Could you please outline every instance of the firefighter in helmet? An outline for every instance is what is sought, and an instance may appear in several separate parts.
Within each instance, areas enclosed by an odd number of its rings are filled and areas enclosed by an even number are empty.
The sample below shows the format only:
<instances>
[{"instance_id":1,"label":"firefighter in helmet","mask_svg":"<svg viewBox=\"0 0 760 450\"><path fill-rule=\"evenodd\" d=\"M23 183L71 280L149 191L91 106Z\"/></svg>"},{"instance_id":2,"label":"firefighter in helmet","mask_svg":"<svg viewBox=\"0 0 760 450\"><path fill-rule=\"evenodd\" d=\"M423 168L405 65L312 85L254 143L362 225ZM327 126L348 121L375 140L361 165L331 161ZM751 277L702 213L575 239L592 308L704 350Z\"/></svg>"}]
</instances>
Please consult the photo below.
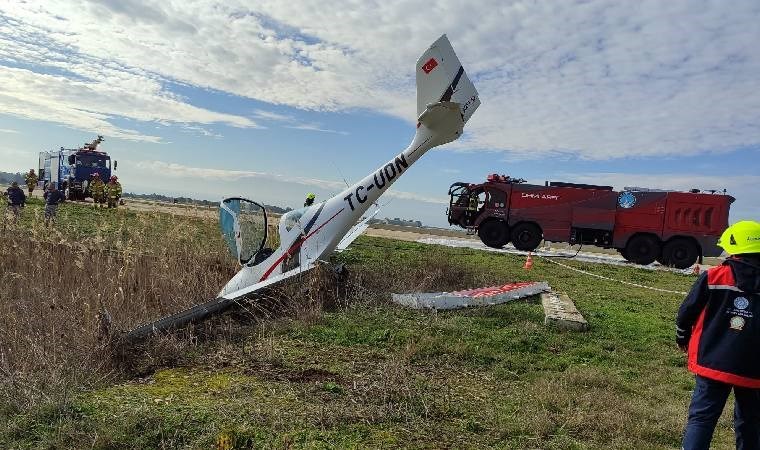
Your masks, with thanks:
<instances>
[{"instance_id":1,"label":"firefighter in helmet","mask_svg":"<svg viewBox=\"0 0 760 450\"><path fill-rule=\"evenodd\" d=\"M35 172L34 169L30 169L30 171L26 174L25 175L25 182L27 186L29 194L29 196L31 196L33 191L36 186L38 181L38 177Z\"/></svg>"},{"instance_id":2,"label":"firefighter in helmet","mask_svg":"<svg viewBox=\"0 0 760 450\"><path fill-rule=\"evenodd\" d=\"M307 207L313 205L315 198L315 194L313 193L309 193L306 198L305 202L304 203L304 207Z\"/></svg>"},{"instance_id":3,"label":"firefighter in helmet","mask_svg":"<svg viewBox=\"0 0 760 450\"><path fill-rule=\"evenodd\" d=\"M469 197L466 214L468 224L471 225L475 222L475 219L477 215L478 205L479 201L478 196L476 193L471 192Z\"/></svg>"},{"instance_id":4,"label":"firefighter in helmet","mask_svg":"<svg viewBox=\"0 0 760 450\"><path fill-rule=\"evenodd\" d=\"M92 179L90 183L90 191L93 198L94 204L97 206L102 207L105 201L105 184L100 177L99 173L95 172L92 176Z\"/></svg>"},{"instance_id":5,"label":"firefighter in helmet","mask_svg":"<svg viewBox=\"0 0 760 450\"><path fill-rule=\"evenodd\" d=\"M118 204L120 198L122 194L122 188L119 182L118 183L118 179L115 175L110 177L109 183L106 184L105 188L105 192L107 199L108 208L116 208Z\"/></svg>"},{"instance_id":6,"label":"firefighter in helmet","mask_svg":"<svg viewBox=\"0 0 760 450\"><path fill-rule=\"evenodd\" d=\"M693 392L683 443L683 449L709 449L715 427L732 389L735 399L734 420L737 448L760 449L760 360L757 356L760 343L760 223L753 221L741 221L726 229L718 243L730 256L720 265L709 269L699 277L679 309L676 325L677 331L676 342L680 349L688 354L688 369L696 375L696 386Z\"/></svg>"}]
</instances>

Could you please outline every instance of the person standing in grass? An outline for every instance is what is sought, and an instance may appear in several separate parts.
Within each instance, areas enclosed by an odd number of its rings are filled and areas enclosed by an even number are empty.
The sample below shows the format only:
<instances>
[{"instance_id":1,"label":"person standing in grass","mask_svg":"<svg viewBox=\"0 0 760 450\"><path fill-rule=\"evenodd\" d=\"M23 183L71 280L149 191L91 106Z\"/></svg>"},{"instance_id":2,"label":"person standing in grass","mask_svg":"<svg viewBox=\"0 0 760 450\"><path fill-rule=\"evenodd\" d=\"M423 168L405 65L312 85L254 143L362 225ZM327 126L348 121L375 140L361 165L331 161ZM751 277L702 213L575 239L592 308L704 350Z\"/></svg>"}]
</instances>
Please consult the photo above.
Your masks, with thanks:
<instances>
[{"instance_id":1,"label":"person standing in grass","mask_svg":"<svg viewBox=\"0 0 760 450\"><path fill-rule=\"evenodd\" d=\"M737 450L760 449L760 223L752 221L741 221L725 230L718 243L730 256L719 266L713 267L701 275L680 307L677 318L677 343L680 349L688 354L688 369L696 375L696 383L688 413L688 419L683 440L683 449L709 449L715 427L731 391L735 396L734 423Z\"/></svg>"},{"instance_id":2,"label":"person standing in grass","mask_svg":"<svg viewBox=\"0 0 760 450\"><path fill-rule=\"evenodd\" d=\"M90 189L94 204L98 206L102 207L105 200L105 183L101 179L99 173L95 172L92 176L92 179L90 185Z\"/></svg>"},{"instance_id":3,"label":"person standing in grass","mask_svg":"<svg viewBox=\"0 0 760 450\"><path fill-rule=\"evenodd\" d=\"M36 186L38 181L38 177L35 172L34 169L30 169L30 170L25 176L25 182L27 186L30 198L32 195L33 191Z\"/></svg>"},{"instance_id":4,"label":"person standing in grass","mask_svg":"<svg viewBox=\"0 0 760 450\"><path fill-rule=\"evenodd\" d=\"M8 189L7 188L6 194L8 206L12 214L14 223L17 223L23 208L25 205L26 197L22 189L19 186L17 181L13 181Z\"/></svg>"},{"instance_id":5,"label":"person standing in grass","mask_svg":"<svg viewBox=\"0 0 760 450\"><path fill-rule=\"evenodd\" d=\"M46 227L52 222L54 224L56 220L58 205L65 200L63 193L55 188L55 186L52 182L48 184L47 189L43 196L45 201L44 217Z\"/></svg>"},{"instance_id":6,"label":"person standing in grass","mask_svg":"<svg viewBox=\"0 0 760 450\"><path fill-rule=\"evenodd\" d=\"M107 199L108 204L108 208L116 208L118 204L119 199L122 194L122 188L116 176L111 176L109 182L105 187L105 191Z\"/></svg>"}]
</instances>

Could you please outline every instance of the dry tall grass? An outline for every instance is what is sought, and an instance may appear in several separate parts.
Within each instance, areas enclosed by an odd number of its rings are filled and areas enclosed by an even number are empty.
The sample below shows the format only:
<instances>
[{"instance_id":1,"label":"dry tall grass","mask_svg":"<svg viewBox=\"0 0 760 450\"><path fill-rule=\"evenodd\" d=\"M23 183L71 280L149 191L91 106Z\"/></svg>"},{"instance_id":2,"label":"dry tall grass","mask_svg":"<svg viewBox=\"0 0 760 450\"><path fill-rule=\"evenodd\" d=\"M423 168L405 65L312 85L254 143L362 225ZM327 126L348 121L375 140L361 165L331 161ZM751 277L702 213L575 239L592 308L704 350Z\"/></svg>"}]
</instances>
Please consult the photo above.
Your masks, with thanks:
<instances>
[{"instance_id":1,"label":"dry tall grass","mask_svg":"<svg viewBox=\"0 0 760 450\"><path fill-rule=\"evenodd\" d=\"M119 375L123 368L140 375L177 362L199 334L206 331L232 338L241 331L232 317L217 319L207 326L153 340L149 346L119 350L117 358L113 358L113 338L139 325L211 299L236 270L235 261L228 255L214 221L152 212L136 214L121 210L98 213L96 218L85 206L65 205L68 212L53 229L42 226L40 209L27 208L25 221L17 225L0 224L0 400L0 410L22 411L48 404L64 406L73 392ZM471 285L481 277L472 271L455 270L450 265L431 256L425 265L398 276L399 268L391 264L368 271L336 273L333 268L321 267L291 283L261 294L252 302L244 303L237 314L262 320L287 315L308 323L318 320L324 307L345 307L348 301L374 303L387 301L388 293L408 291L410 279L414 281L414 290L440 290Z\"/></svg>"},{"instance_id":2,"label":"dry tall grass","mask_svg":"<svg viewBox=\"0 0 760 450\"><path fill-rule=\"evenodd\" d=\"M142 323L214 297L219 287L234 273L235 267L217 234L200 232L197 219L178 218L170 220L158 213L134 215L121 210L108 212L100 221L89 219L86 207L65 205L69 208L69 219L83 220L87 233L72 232L71 224L60 223L54 228L46 229L39 218L40 210L27 207L27 220L17 225L6 222L0 226L0 400L0 407L20 412L43 403L64 404L73 389L86 386L112 374L109 364L109 337Z\"/></svg>"}]
</instances>

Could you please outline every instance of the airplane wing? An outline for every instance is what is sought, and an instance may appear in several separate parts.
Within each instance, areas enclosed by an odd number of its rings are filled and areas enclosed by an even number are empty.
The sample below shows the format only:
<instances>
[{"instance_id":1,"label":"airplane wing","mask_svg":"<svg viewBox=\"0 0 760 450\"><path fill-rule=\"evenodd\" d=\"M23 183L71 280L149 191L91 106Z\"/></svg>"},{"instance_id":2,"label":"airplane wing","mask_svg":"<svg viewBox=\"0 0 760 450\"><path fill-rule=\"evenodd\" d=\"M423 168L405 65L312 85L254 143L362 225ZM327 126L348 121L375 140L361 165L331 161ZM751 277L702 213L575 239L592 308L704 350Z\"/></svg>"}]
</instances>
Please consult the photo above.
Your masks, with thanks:
<instances>
[{"instance_id":1,"label":"airplane wing","mask_svg":"<svg viewBox=\"0 0 760 450\"><path fill-rule=\"evenodd\" d=\"M274 286L288 279L313 269L316 265L312 264L307 266L297 268L242 289L217 298L165 317L153 322L141 325L123 334L123 339L130 342L141 340L155 334L164 333L171 330L181 328L190 324L200 322L209 317L223 312L239 305L239 301L246 296Z\"/></svg>"},{"instance_id":2,"label":"airplane wing","mask_svg":"<svg viewBox=\"0 0 760 450\"><path fill-rule=\"evenodd\" d=\"M379 205L373 212L355 225L349 230L343 238L338 244L335 251L339 253L343 251L369 227L369 221L375 217L380 211Z\"/></svg>"}]
</instances>

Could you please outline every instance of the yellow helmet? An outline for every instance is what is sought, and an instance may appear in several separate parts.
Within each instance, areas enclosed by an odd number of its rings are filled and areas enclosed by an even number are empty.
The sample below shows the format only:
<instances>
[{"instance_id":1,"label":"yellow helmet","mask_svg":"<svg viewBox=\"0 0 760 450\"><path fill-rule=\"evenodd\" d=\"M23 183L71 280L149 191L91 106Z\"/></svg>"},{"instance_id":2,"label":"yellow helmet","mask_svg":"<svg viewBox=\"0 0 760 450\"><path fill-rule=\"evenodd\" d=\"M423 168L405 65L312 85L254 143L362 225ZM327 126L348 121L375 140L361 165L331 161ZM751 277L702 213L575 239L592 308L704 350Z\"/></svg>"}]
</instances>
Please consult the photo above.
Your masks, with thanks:
<instances>
[{"instance_id":1,"label":"yellow helmet","mask_svg":"<svg viewBox=\"0 0 760 450\"><path fill-rule=\"evenodd\" d=\"M311 199L311 200L315 199L315 195L314 193L310 193L307 195L307 199Z\"/></svg>"},{"instance_id":2,"label":"yellow helmet","mask_svg":"<svg viewBox=\"0 0 760 450\"><path fill-rule=\"evenodd\" d=\"M740 254L760 253L760 223L755 221L740 221L729 227L722 234L717 244L729 254L733 255Z\"/></svg>"}]
</instances>

